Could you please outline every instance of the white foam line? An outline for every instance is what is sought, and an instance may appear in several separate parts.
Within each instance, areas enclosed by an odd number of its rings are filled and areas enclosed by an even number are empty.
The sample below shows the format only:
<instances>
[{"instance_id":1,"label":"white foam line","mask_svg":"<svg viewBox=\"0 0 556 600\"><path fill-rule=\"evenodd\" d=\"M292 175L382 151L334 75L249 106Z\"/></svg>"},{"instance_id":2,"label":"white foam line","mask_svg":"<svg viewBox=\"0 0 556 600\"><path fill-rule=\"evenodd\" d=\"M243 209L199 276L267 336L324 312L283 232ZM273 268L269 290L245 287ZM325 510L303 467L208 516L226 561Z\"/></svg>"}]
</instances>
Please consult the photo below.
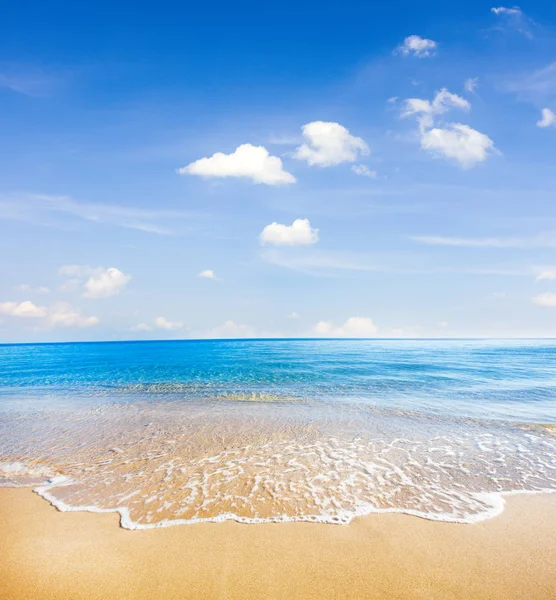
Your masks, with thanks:
<instances>
[{"instance_id":1,"label":"white foam line","mask_svg":"<svg viewBox=\"0 0 556 600\"><path fill-rule=\"evenodd\" d=\"M74 484L74 481L64 476L58 476L49 480L47 484L34 488L33 491L45 499L61 512L117 513L120 515L120 527L130 530L144 530L181 525L189 525L198 523L234 521L239 523L250 524L300 522L305 522L341 525L348 525L354 518L366 516L370 514L381 514L386 513L405 514L433 521L466 524L471 524L485 521L498 516L504 511L505 505L504 496L523 494L537 494L556 493L555 489L550 488L537 490L515 490L500 492L479 493L473 494L476 498L487 501L492 505L492 509L464 518L456 518L446 513L426 513L410 509L396 508L387 508L381 509L369 505L350 512L346 511L335 516L318 515L292 516L285 515L266 518L252 518L239 516L233 513L224 513L215 517L188 519L166 519L154 524L144 524L135 522L131 519L129 509L125 507L107 509L94 506L71 506L53 496L49 490Z\"/></svg>"}]
</instances>

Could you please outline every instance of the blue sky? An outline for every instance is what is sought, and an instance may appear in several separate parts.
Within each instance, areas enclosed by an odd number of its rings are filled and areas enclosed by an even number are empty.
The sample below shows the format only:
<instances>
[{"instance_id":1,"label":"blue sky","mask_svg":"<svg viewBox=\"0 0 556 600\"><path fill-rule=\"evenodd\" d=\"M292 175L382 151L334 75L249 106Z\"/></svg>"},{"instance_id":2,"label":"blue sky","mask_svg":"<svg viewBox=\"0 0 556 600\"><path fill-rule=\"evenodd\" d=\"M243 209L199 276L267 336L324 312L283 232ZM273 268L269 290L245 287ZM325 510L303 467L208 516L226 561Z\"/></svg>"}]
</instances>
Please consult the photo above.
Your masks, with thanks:
<instances>
[{"instance_id":1,"label":"blue sky","mask_svg":"<svg viewBox=\"0 0 556 600\"><path fill-rule=\"evenodd\" d=\"M420 6L413 3L323 5L312 1L263 6L259 3L211 4L204 8L164 2L142 8L130 3L96 3L92 6L32 2L10 7L0 23L0 341L24 341L269 336L370 336L393 337L556 336L556 6L546 1L507 6L481 2Z\"/></svg>"}]
</instances>

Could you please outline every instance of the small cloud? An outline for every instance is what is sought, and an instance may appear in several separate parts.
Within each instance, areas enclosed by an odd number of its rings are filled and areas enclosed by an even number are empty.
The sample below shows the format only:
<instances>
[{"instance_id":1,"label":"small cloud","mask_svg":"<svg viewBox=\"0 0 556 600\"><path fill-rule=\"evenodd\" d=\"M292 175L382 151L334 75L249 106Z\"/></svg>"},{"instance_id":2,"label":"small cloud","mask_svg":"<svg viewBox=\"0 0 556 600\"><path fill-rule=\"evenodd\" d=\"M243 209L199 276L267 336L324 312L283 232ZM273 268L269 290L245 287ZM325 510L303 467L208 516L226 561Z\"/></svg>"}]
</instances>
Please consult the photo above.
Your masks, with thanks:
<instances>
[{"instance_id":1,"label":"small cloud","mask_svg":"<svg viewBox=\"0 0 556 600\"><path fill-rule=\"evenodd\" d=\"M171 321L161 315L154 320L154 324L156 328L170 331L171 330L177 330L183 328L183 323L180 321Z\"/></svg>"},{"instance_id":2,"label":"small cloud","mask_svg":"<svg viewBox=\"0 0 556 600\"><path fill-rule=\"evenodd\" d=\"M296 312L292 312L286 317L291 320L296 320L300 318L299 314Z\"/></svg>"},{"instance_id":3,"label":"small cloud","mask_svg":"<svg viewBox=\"0 0 556 600\"><path fill-rule=\"evenodd\" d=\"M102 267L98 267L94 268L86 265L66 265L59 268L59 274L70 278L62 286L62 291L70 292L74 291L83 286L83 296L87 298L106 298L119 294L131 279L130 275L125 274L120 270L114 267L106 269Z\"/></svg>"},{"instance_id":4,"label":"small cloud","mask_svg":"<svg viewBox=\"0 0 556 600\"><path fill-rule=\"evenodd\" d=\"M105 270L97 269L84 284L84 296L88 298L104 298L113 296L119 294L130 280L131 276L125 274L117 268L112 267Z\"/></svg>"},{"instance_id":5,"label":"small cloud","mask_svg":"<svg viewBox=\"0 0 556 600\"><path fill-rule=\"evenodd\" d=\"M46 316L47 312L46 308L35 305L32 301L24 301L22 302L8 302L0 303L0 314L14 317L29 318L41 318Z\"/></svg>"},{"instance_id":6,"label":"small cloud","mask_svg":"<svg viewBox=\"0 0 556 600\"><path fill-rule=\"evenodd\" d=\"M507 298L507 293L505 292L495 292L494 294L493 292L493 298L501 300Z\"/></svg>"},{"instance_id":7,"label":"small cloud","mask_svg":"<svg viewBox=\"0 0 556 600\"><path fill-rule=\"evenodd\" d=\"M424 99L414 98L406 99L403 104L403 108L400 117L405 118L409 116L417 116L422 127L431 127L435 117L445 113L454 108L469 111L471 107L470 103L464 98L450 92L446 88L442 88L435 96L432 101Z\"/></svg>"},{"instance_id":8,"label":"small cloud","mask_svg":"<svg viewBox=\"0 0 556 600\"><path fill-rule=\"evenodd\" d=\"M405 56L412 55L418 58L432 57L436 54L437 42L430 39L422 38L416 35L412 35L405 38L404 42L395 51Z\"/></svg>"},{"instance_id":9,"label":"small cloud","mask_svg":"<svg viewBox=\"0 0 556 600\"><path fill-rule=\"evenodd\" d=\"M378 330L372 319L367 317L350 317L342 325L336 326L332 321L321 321L316 324L313 330L318 336L331 337L374 337Z\"/></svg>"},{"instance_id":10,"label":"small cloud","mask_svg":"<svg viewBox=\"0 0 556 600\"><path fill-rule=\"evenodd\" d=\"M229 320L224 323L206 332L203 337L214 338L245 338L254 336L254 331L250 326L236 323L232 320Z\"/></svg>"},{"instance_id":11,"label":"small cloud","mask_svg":"<svg viewBox=\"0 0 556 600\"><path fill-rule=\"evenodd\" d=\"M361 155L368 155L370 151L368 146L362 138L352 136L348 130L338 123L332 122L315 121L307 124L302 127L303 136L306 142L297 148L293 156L297 159L306 161L310 166L328 167L337 165L346 162L354 162Z\"/></svg>"},{"instance_id":12,"label":"small cloud","mask_svg":"<svg viewBox=\"0 0 556 600\"><path fill-rule=\"evenodd\" d=\"M464 168L470 168L481 162L485 161L494 150L494 143L490 137L466 125L451 122L446 128L433 128L423 133L421 139L421 147L432 153L457 162Z\"/></svg>"},{"instance_id":13,"label":"small cloud","mask_svg":"<svg viewBox=\"0 0 556 600\"><path fill-rule=\"evenodd\" d=\"M538 127L544 128L552 126L556 126L556 114L548 108L543 108L541 114L541 119L536 123Z\"/></svg>"},{"instance_id":14,"label":"small cloud","mask_svg":"<svg viewBox=\"0 0 556 600\"><path fill-rule=\"evenodd\" d=\"M208 269L200 272L197 277L199 278L206 279L210 279L215 280L216 278L214 271L210 269Z\"/></svg>"},{"instance_id":15,"label":"small cloud","mask_svg":"<svg viewBox=\"0 0 556 600\"><path fill-rule=\"evenodd\" d=\"M549 307L551 308L556 307L556 293L545 293L534 296L532 300L534 304L543 307Z\"/></svg>"},{"instance_id":16,"label":"small cloud","mask_svg":"<svg viewBox=\"0 0 556 600\"><path fill-rule=\"evenodd\" d=\"M491 12L492 12L497 15L507 15L520 16L523 14L520 8L518 7L509 8L505 7L499 7L495 8L491 8Z\"/></svg>"},{"instance_id":17,"label":"small cloud","mask_svg":"<svg viewBox=\"0 0 556 600\"><path fill-rule=\"evenodd\" d=\"M361 164L356 165L352 165L351 170L357 175L372 178L377 178L377 170L371 170L368 166Z\"/></svg>"},{"instance_id":18,"label":"small cloud","mask_svg":"<svg viewBox=\"0 0 556 600\"><path fill-rule=\"evenodd\" d=\"M100 321L98 317L94 316L82 316L78 310L66 303L60 303L48 314L48 323L54 327L58 326L84 328L97 325Z\"/></svg>"},{"instance_id":19,"label":"small cloud","mask_svg":"<svg viewBox=\"0 0 556 600\"><path fill-rule=\"evenodd\" d=\"M537 283L538 281L547 280L556 280L556 269L547 269L542 271L537 275L536 279Z\"/></svg>"},{"instance_id":20,"label":"small cloud","mask_svg":"<svg viewBox=\"0 0 556 600\"><path fill-rule=\"evenodd\" d=\"M254 146L250 144L242 144L231 155L218 152L209 157L205 157L177 170L180 175L195 175L207 178L223 178L230 177L251 179L255 184L277 185L295 183L295 177L283 169L281 158L269 154L268 150L262 146Z\"/></svg>"},{"instance_id":21,"label":"small cloud","mask_svg":"<svg viewBox=\"0 0 556 600\"><path fill-rule=\"evenodd\" d=\"M319 239L319 229L312 229L308 219L297 219L290 226L274 222L264 228L259 237L261 245L283 245L287 246L304 245L309 245L317 243Z\"/></svg>"},{"instance_id":22,"label":"small cloud","mask_svg":"<svg viewBox=\"0 0 556 600\"><path fill-rule=\"evenodd\" d=\"M464 83L464 87L466 91L473 94L478 86L478 77L474 77L476 78L468 78Z\"/></svg>"}]
</instances>

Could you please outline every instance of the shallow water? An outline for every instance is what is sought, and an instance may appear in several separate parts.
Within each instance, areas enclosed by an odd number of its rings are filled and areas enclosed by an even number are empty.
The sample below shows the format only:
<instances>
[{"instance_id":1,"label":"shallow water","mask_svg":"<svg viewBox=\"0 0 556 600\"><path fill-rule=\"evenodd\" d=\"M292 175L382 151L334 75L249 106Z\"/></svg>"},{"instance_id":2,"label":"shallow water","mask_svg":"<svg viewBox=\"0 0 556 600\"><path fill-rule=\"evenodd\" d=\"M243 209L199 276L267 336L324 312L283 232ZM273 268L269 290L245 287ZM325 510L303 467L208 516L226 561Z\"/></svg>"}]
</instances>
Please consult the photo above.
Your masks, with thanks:
<instances>
[{"instance_id":1,"label":"shallow water","mask_svg":"<svg viewBox=\"0 0 556 600\"><path fill-rule=\"evenodd\" d=\"M553 342L441 341L280 340L276 341L213 341L0 346L0 485L30 485L61 509L118 510L124 526L132 528L231 518L246 522L304 520L345 524L357 515L386 510L404 512L434 519L471 522L500 513L503 492L556 491L556 434L547 424L556 423L556 346Z\"/></svg>"}]
</instances>

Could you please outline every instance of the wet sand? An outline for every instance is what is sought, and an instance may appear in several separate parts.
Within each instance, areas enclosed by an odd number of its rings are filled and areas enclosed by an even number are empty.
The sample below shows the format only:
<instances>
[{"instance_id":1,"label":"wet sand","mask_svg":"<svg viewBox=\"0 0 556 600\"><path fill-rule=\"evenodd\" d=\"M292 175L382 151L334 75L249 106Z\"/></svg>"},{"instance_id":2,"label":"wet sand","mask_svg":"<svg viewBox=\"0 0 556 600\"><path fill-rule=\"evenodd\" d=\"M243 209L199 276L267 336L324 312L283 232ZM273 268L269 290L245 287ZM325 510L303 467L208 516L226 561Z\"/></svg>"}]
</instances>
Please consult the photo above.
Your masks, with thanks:
<instances>
[{"instance_id":1,"label":"wet sand","mask_svg":"<svg viewBox=\"0 0 556 600\"><path fill-rule=\"evenodd\" d=\"M503 515L481 523L466 525L436 522L399 514L370 515L343 526L301 523L252 525L213 523L180 526L144 531L130 531L119 528L117 514L61 513L28 489L0 489L0 599L113 599L218 598L235 599L292 598L325 600L330 598L407 599L456 599L553 600L556 596L556 494L510 496Z\"/></svg>"}]
</instances>

